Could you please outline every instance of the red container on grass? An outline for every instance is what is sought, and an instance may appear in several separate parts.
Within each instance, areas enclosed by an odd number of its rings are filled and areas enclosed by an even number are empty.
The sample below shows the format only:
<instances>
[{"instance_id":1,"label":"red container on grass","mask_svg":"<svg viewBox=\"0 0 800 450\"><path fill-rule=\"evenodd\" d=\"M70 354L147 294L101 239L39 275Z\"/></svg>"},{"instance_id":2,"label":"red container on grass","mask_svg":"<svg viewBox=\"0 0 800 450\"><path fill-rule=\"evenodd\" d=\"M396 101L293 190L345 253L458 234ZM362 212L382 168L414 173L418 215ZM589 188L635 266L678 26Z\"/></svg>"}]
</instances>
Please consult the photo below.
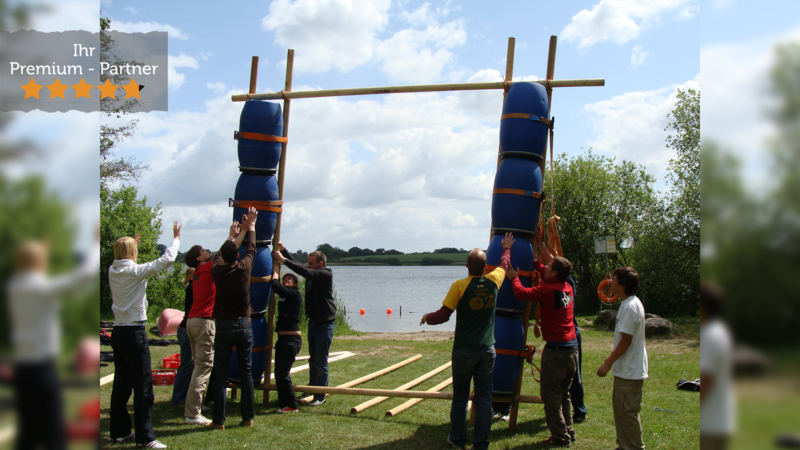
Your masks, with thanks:
<instances>
[{"instance_id":1,"label":"red container on grass","mask_svg":"<svg viewBox=\"0 0 800 450\"><path fill-rule=\"evenodd\" d=\"M162 359L162 367L165 369L178 369L180 365L180 355L181 354L177 353Z\"/></svg>"}]
</instances>

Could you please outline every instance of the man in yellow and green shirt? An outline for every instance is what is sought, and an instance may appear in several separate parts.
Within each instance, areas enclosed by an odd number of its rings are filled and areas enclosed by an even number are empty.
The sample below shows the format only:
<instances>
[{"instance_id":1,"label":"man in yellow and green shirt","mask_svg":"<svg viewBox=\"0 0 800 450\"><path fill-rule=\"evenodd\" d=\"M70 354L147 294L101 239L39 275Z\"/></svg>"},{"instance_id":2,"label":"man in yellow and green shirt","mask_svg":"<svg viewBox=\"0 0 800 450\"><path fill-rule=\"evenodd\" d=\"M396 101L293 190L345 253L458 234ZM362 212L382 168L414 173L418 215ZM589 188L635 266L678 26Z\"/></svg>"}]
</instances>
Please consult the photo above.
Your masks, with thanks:
<instances>
[{"instance_id":1,"label":"man in yellow and green shirt","mask_svg":"<svg viewBox=\"0 0 800 450\"><path fill-rule=\"evenodd\" d=\"M503 253L498 267L484 276L487 256L483 250L476 248L469 253L467 263L469 276L452 284L440 310L423 315L420 324L436 325L448 321L453 312L457 311L455 336L452 351L453 401L451 407L451 431L446 442L454 448L464 448L466 441L466 415L471 381L474 377L476 418L473 446L475 450L488 449L492 415L491 406L493 369L496 355L494 347L494 321L497 295L510 263L510 250L515 240L511 233L507 233L502 241Z\"/></svg>"}]
</instances>

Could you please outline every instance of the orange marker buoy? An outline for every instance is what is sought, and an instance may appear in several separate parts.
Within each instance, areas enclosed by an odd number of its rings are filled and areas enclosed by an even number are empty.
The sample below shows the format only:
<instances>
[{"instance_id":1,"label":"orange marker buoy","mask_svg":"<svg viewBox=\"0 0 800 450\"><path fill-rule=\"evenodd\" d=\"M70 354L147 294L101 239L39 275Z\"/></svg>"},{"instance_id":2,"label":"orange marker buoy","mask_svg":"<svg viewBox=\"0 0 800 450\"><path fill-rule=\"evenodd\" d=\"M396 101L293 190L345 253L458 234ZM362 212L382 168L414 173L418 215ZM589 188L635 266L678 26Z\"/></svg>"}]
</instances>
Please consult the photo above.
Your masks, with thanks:
<instances>
[{"instance_id":1,"label":"orange marker buoy","mask_svg":"<svg viewBox=\"0 0 800 450\"><path fill-rule=\"evenodd\" d=\"M389 314L389 316L392 312L392 310L391 309L387 309L387 314Z\"/></svg>"},{"instance_id":2,"label":"orange marker buoy","mask_svg":"<svg viewBox=\"0 0 800 450\"><path fill-rule=\"evenodd\" d=\"M360 309L360 315L364 315L365 314L365 310L364 309Z\"/></svg>"}]
</instances>

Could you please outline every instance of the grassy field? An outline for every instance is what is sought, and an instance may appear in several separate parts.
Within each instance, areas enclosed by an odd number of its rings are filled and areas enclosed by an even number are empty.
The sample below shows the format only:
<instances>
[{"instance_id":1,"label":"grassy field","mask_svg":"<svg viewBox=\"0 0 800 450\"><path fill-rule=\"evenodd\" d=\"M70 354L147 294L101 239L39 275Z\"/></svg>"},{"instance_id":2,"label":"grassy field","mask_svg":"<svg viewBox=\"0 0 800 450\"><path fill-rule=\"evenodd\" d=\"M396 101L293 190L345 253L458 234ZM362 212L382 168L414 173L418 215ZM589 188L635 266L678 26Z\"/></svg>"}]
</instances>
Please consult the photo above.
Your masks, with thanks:
<instances>
[{"instance_id":1,"label":"grassy field","mask_svg":"<svg viewBox=\"0 0 800 450\"><path fill-rule=\"evenodd\" d=\"M401 255L374 255L367 257L360 256L354 257L340 258L329 265L348 265L356 263L362 263L365 258L376 258L376 260L387 260L390 258L396 258L401 261L405 265L419 265L423 258L428 258L445 259L450 261L454 264L462 265L466 263L468 253L412 253ZM373 263L364 263L365 264L375 264Z\"/></svg>"},{"instance_id":2,"label":"grassy field","mask_svg":"<svg viewBox=\"0 0 800 450\"><path fill-rule=\"evenodd\" d=\"M427 400L392 418L385 417L386 411L402 403L405 399L390 399L357 415L350 414L349 409L370 397L332 396L325 405L318 407L301 407L299 414L279 415L272 412L278 407L276 393L272 393L271 401L266 407L261 404L261 392L257 390L255 426L250 428L240 426L238 403L229 399L227 429L223 431L208 431L197 425L184 425L183 408L170 405L172 388L157 386L153 422L157 438L172 448L268 448L275 447L305 449L448 449L445 439L449 431L449 401ZM697 321L688 319L679 323L680 334L647 341L651 377L645 382L642 416L645 443L649 449L698 449L699 417L699 397L697 393L678 391L674 386L680 378L697 378L699 373L699 345ZM335 386L383 368L417 354L422 354L423 358L391 373L363 384L358 387L392 389L449 361L453 341L447 336L438 340L424 340L425 332L384 339L379 335L336 336L330 351L353 351L357 356L330 363L330 385ZM591 329L586 318L582 318L584 378L588 415L587 422L575 426L578 441L571 447L579 449L611 449L615 447L615 436L611 404L612 378L597 378L595 372L612 348L613 332ZM492 448L546 448L537 443L549 436L541 404L521 405L517 430L509 432L507 422L494 421L490 438ZM110 446L108 410L112 384L101 387L102 414L101 423L103 446ZM163 357L178 351L177 346L151 348L154 369ZM538 387L527 368L523 382L523 393L538 395ZM426 390L448 378L451 374L447 370L413 389ZM307 384L307 371L293 374L294 383ZM114 371L111 365L102 369L101 377ZM532 337L528 340L540 348L544 344ZM131 445L113 445L113 448L133 448ZM675 413L654 411L655 406ZM305 347L300 355L308 353Z\"/></svg>"}]
</instances>

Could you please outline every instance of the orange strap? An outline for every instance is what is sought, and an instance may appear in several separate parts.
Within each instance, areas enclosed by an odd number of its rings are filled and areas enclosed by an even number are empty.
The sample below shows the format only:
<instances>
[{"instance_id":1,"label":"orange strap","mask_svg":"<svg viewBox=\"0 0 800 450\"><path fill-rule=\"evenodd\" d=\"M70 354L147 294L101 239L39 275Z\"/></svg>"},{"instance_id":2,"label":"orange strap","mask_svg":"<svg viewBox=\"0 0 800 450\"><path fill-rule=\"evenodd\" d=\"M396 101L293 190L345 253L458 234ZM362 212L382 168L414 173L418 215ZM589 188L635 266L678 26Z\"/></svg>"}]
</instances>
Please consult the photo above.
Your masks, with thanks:
<instances>
[{"instance_id":1,"label":"orange strap","mask_svg":"<svg viewBox=\"0 0 800 450\"><path fill-rule=\"evenodd\" d=\"M522 271L518 271L519 275L524 276L531 278L532 278L535 271L528 271L520 270ZM489 273L498 267L499 266L493 265L486 265L484 269L484 274L488 274Z\"/></svg>"},{"instance_id":2,"label":"orange strap","mask_svg":"<svg viewBox=\"0 0 800 450\"><path fill-rule=\"evenodd\" d=\"M229 199L229 207L241 207L245 208L254 207L260 211L267 211L281 213L282 211L281 204L282 206L283 201L279 200L275 201L267 201L245 200L239 200Z\"/></svg>"},{"instance_id":3,"label":"orange strap","mask_svg":"<svg viewBox=\"0 0 800 450\"><path fill-rule=\"evenodd\" d=\"M267 350L272 348L272 345L267 345L265 346L252 348L251 352L257 352ZM233 346L232 350L235 351L237 350L236 346Z\"/></svg>"},{"instance_id":4,"label":"orange strap","mask_svg":"<svg viewBox=\"0 0 800 450\"><path fill-rule=\"evenodd\" d=\"M234 131L234 140L244 139L271 142L275 142L284 143L288 142L288 138L270 135L259 133Z\"/></svg>"},{"instance_id":5,"label":"orange strap","mask_svg":"<svg viewBox=\"0 0 800 450\"><path fill-rule=\"evenodd\" d=\"M492 194L513 194L542 199L542 194L537 192L518 189L504 188L493 189Z\"/></svg>"},{"instance_id":6,"label":"orange strap","mask_svg":"<svg viewBox=\"0 0 800 450\"><path fill-rule=\"evenodd\" d=\"M544 117L536 115L523 113L508 113L510 114L505 114L501 116L501 120L516 118L542 122L549 127L551 123L551 121Z\"/></svg>"}]
</instances>

